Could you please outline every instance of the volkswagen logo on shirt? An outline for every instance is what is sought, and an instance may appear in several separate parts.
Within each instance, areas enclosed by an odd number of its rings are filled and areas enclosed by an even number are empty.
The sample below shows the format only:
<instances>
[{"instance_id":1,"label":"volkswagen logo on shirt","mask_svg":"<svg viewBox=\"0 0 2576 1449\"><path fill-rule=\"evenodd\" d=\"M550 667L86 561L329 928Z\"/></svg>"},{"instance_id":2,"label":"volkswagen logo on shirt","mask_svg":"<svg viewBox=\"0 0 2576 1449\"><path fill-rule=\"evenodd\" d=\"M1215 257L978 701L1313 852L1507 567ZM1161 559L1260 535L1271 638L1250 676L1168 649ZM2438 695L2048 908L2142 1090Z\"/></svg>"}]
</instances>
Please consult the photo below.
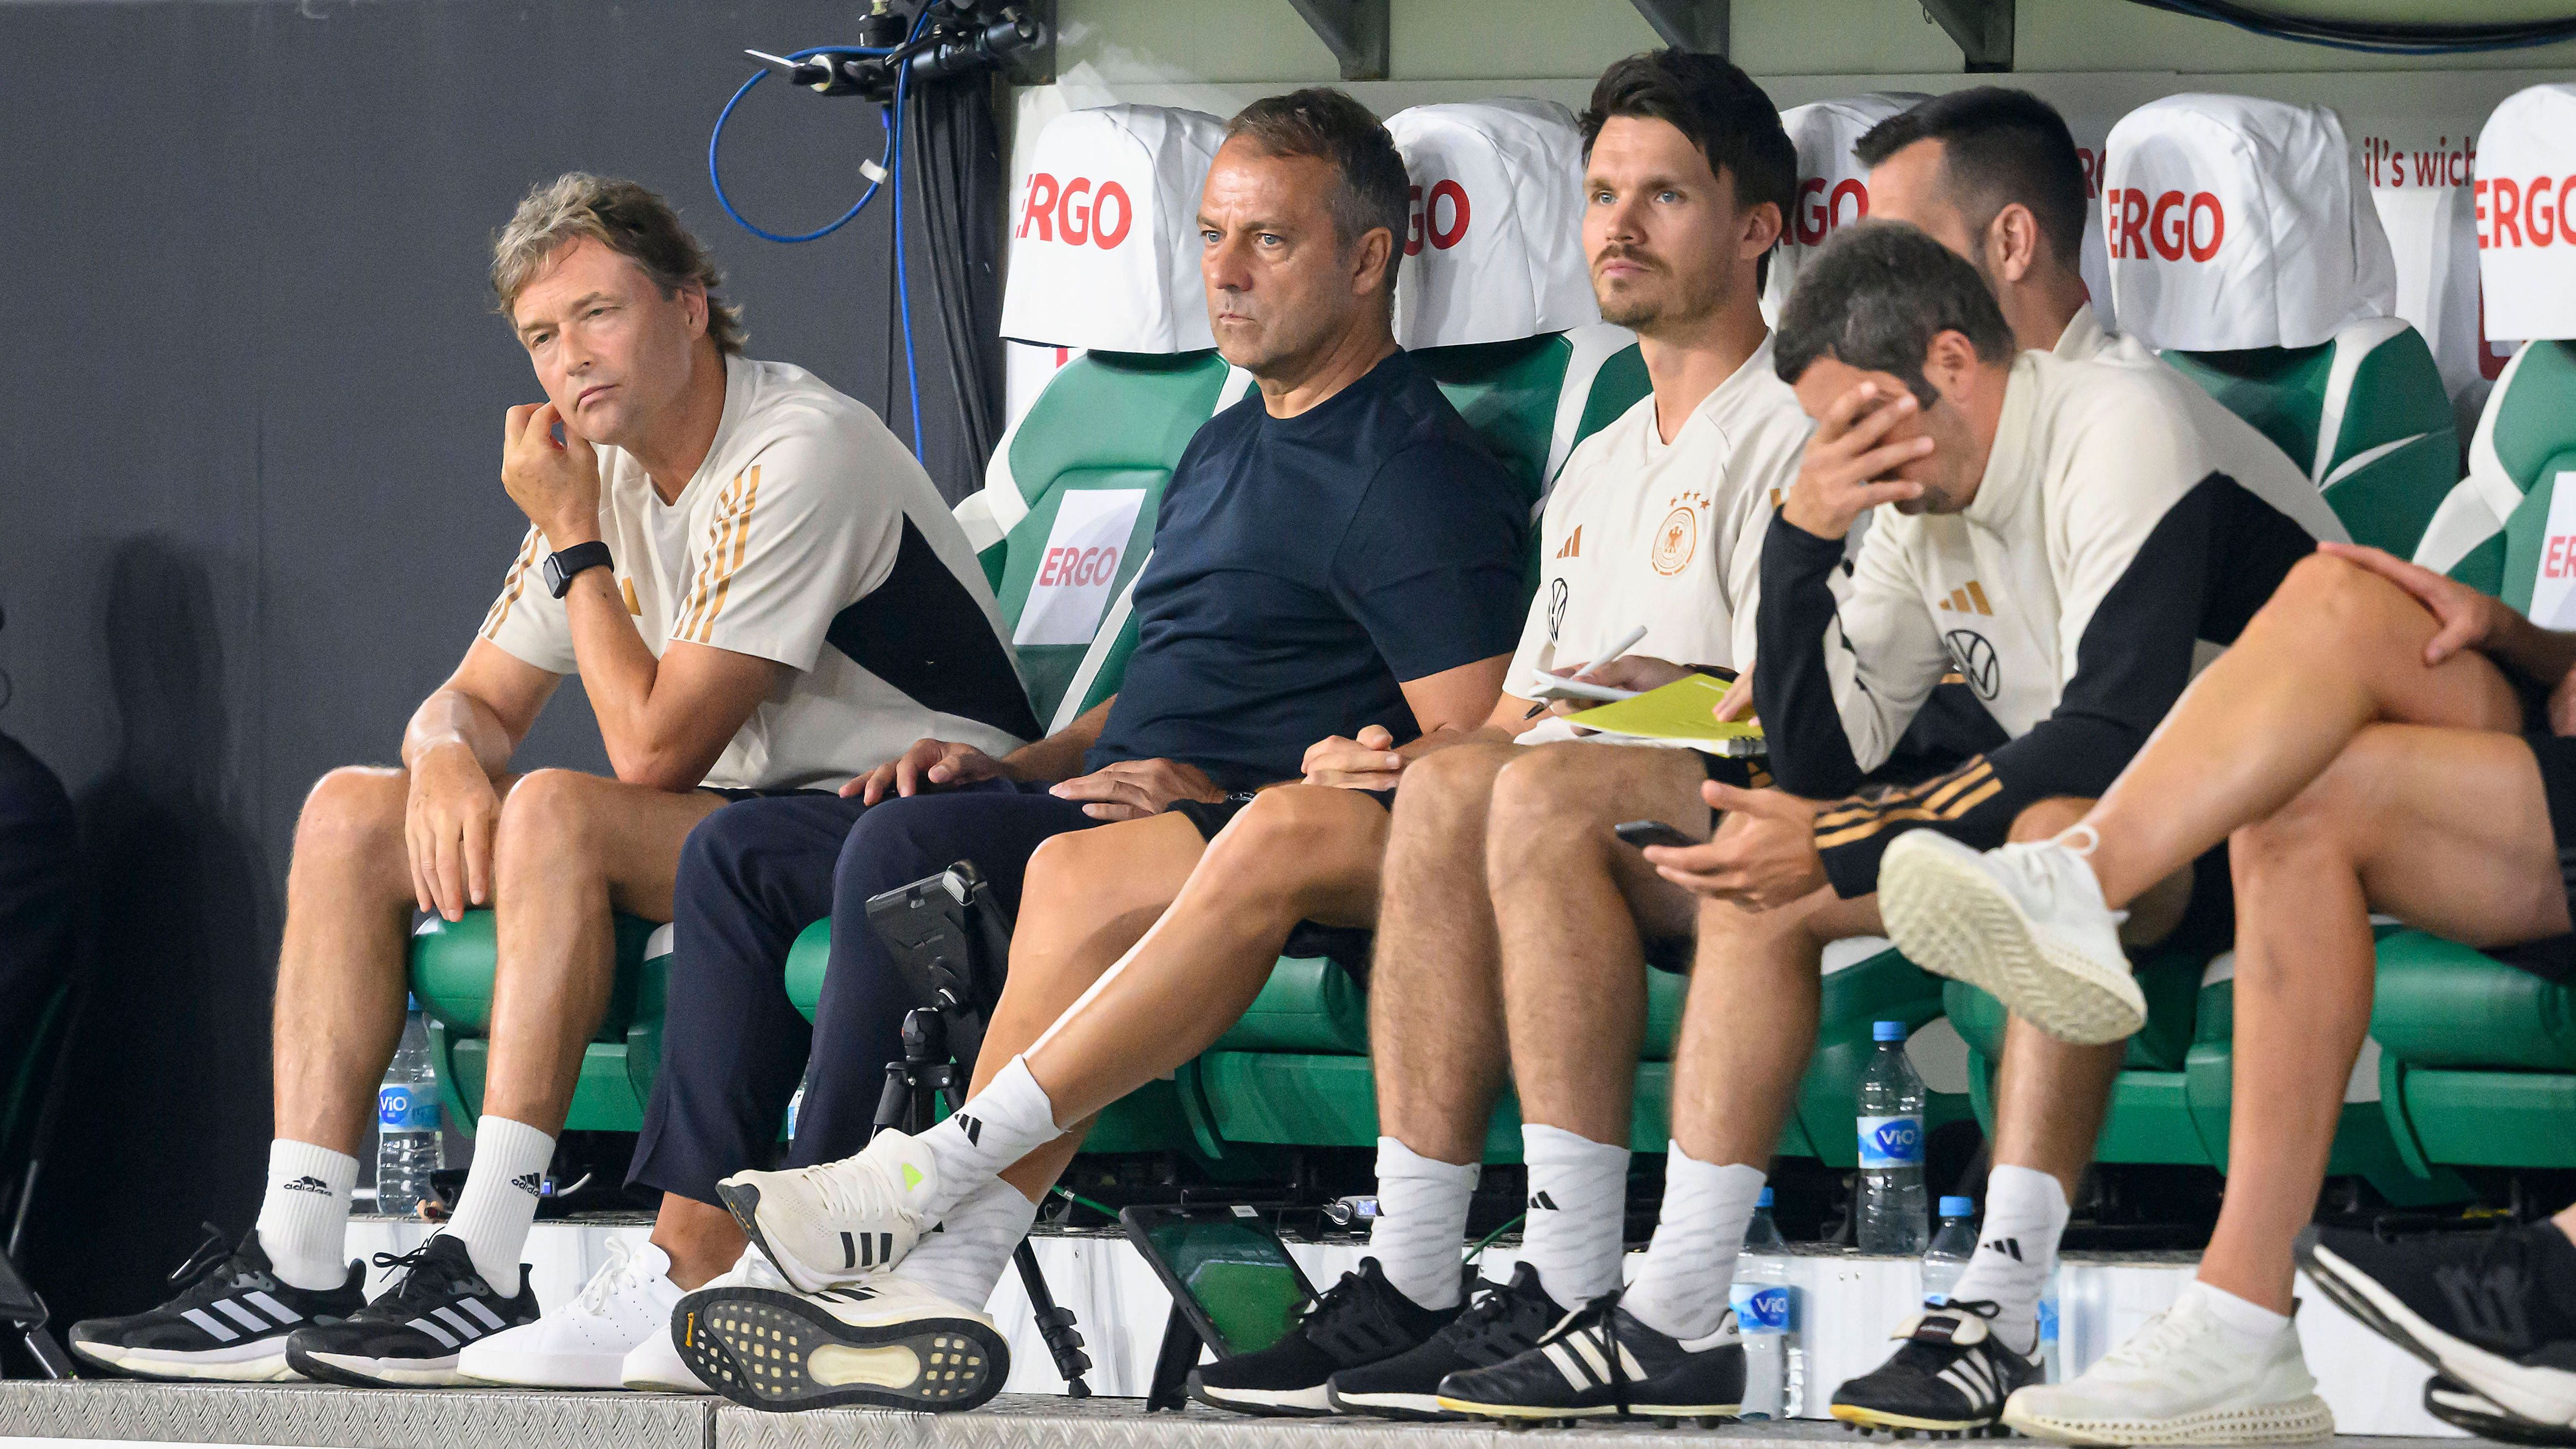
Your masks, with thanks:
<instances>
[{"instance_id":1,"label":"volkswagen logo on shirt","mask_svg":"<svg viewBox=\"0 0 2576 1449\"><path fill-rule=\"evenodd\" d=\"M2000 687L2000 664L1995 649L1985 637L1971 629L1950 630L1943 638L1959 672L1981 700L1992 701L1997 697Z\"/></svg>"},{"instance_id":2,"label":"volkswagen logo on shirt","mask_svg":"<svg viewBox=\"0 0 2576 1449\"><path fill-rule=\"evenodd\" d=\"M1562 577L1551 581L1547 606L1548 638L1551 646L1558 644L1562 621L1568 604L1570 587Z\"/></svg>"}]
</instances>

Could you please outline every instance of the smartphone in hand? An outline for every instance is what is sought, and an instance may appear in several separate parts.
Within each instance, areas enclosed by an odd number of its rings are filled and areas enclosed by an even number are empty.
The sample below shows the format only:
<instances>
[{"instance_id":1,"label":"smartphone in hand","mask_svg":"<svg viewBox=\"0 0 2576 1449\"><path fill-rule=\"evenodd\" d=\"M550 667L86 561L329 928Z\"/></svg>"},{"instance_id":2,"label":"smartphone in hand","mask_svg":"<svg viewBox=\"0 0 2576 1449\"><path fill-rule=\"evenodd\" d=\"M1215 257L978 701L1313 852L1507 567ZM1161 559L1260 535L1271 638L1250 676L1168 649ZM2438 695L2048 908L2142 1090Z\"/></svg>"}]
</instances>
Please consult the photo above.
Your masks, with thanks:
<instances>
[{"instance_id":1,"label":"smartphone in hand","mask_svg":"<svg viewBox=\"0 0 2576 1449\"><path fill-rule=\"evenodd\" d=\"M1654 820L1638 820L1614 825L1614 833L1622 842L1640 850L1649 846L1688 847L1702 843L1668 824Z\"/></svg>"}]
</instances>

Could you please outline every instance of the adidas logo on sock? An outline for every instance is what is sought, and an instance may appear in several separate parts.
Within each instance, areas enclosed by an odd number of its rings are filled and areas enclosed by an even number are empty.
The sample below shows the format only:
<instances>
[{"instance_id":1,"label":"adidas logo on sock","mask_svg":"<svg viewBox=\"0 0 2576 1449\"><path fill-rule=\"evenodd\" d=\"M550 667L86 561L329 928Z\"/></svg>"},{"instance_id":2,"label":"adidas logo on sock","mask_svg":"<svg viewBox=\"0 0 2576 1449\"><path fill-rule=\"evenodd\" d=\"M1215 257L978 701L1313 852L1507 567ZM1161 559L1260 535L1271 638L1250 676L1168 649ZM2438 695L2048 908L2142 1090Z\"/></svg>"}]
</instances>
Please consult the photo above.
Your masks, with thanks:
<instances>
[{"instance_id":1,"label":"adidas logo on sock","mask_svg":"<svg viewBox=\"0 0 2576 1449\"><path fill-rule=\"evenodd\" d=\"M511 1179L511 1185L525 1192L532 1197L542 1197L542 1174L535 1172L530 1172Z\"/></svg>"},{"instance_id":2,"label":"adidas logo on sock","mask_svg":"<svg viewBox=\"0 0 2576 1449\"><path fill-rule=\"evenodd\" d=\"M2008 1255L2016 1262L2024 1262L2024 1256L2016 1238L2000 1237L1981 1244L1984 1249Z\"/></svg>"},{"instance_id":3,"label":"adidas logo on sock","mask_svg":"<svg viewBox=\"0 0 2576 1449\"><path fill-rule=\"evenodd\" d=\"M332 1191L328 1184L317 1178L309 1175L303 1175L279 1185L282 1190L310 1193L327 1196L331 1195Z\"/></svg>"},{"instance_id":4,"label":"adidas logo on sock","mask_svg":"<svg viewBox=\"0 0 2576 1449\"><path fill-rule=\"evenodd\" d=\"M1533 1195L1528 1202L1528 1209L1535 1210L1559 1211L1558 1206L1544 1190Z\"/></svg>"},{"instance_id":5,"label":"adidas logo on sock","mask_svg":"<svg viewBox=\"0 0 2576 1449\"><path fill-rule=\"evenodd\" d=\"M970 1145L980 1145L980 1135L982 1124L979 1119L971 1115L960 1113L954 1119L969 1141Z\"/></svg>"}]
</instances>

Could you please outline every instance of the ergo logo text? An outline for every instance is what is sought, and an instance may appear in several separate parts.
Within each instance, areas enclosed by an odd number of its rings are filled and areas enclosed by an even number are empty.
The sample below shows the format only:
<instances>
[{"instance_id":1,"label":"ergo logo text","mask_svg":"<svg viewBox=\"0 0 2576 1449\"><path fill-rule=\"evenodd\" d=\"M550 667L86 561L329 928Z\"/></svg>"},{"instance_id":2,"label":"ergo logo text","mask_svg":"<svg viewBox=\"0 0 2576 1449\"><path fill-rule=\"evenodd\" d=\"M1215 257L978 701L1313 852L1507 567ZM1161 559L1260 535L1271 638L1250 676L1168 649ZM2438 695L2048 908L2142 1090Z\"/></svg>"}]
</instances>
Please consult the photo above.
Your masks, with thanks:
<instances>
[{"instance_id":1,"label":"ergo logo text","mask_svg":"<svg viewBox=\"0 0 2576 1449\"><path fill-rule=\"evenodd\" d=\"M1075 177L1061 183L1048 172L1030 174L1022 218L1014 236L1027 239L1033 226L1040 241L1061 241L1072 246L1091 244L1103 249L1116 248L1132 228L1133 205L1122 185L1114 181L1095 183L1087 177Z\"/></svg>"},{"instance_id":2,"label":"ergo logo text","mask_svg":"<svg viewBox=\"0 0 2576 1449\"><path fill-rule=\"evenodd\" d=\"M2505 177L2479 178L2472 183L2479 248L2484 249L2543 247L2559 242L2576 247L2576 231L2571 231L2568 216L2571 205L2576 205L2576 172L2563 177L2540 176L2523 179Z\"/></svg>"},{"instance_id":3,"label":"ergo logo text","mask_svg":"<svg viewBox=\"0 0 2576 1449\"><path fill-rule=\"evenodd\" d=\"M2103 192L2103 213L2108 255L2113 260L2211 261L2218 253L2226 231L2223 204L2212 192L2171 190L2152 195L2143 189L2113 187Z\"/></svg>"},{"instance_id":4,"label":"ergo logo text","mask_svg":"<svg viewBox=\"0 0 2576 1449\"><path fill-rule=\"evenodd\" d=\"M1114 578L1121 552L1116 546L1087 547L1050 547L1043 556L1033 587L1073 587L1108 582Z\"/></svg>"},{"instance_id":5,"label":"ergo logo text","mask_svg":"<svg viewBox=\"0 0 2576 1449\"><path fill-rule=\"evenodd\" d=\"M1424 186L1416 185L1409 188L1408 230L1403 249L1405 256L1419 255L1426 241L1436 250L1448 250L1462 240L1469 227L1471 210L1468 194L1457 181L1444 179L1429 186L1427 200ZM1443 202L1448 214L1444 225Z\"/></svg>"},{"instance_id":6,"label":"ergo logo text","mask_svg":"<svg viewBox=\"0 0 2576 1449\"><path fill-rule=\"evenodd\" d=\"M1865 183L1857 178L1846 178L1833 184L1823 177L1808 177L1801 179L1793 215L1786 224L1796 243L1809 246L1820 244L1835 228L1868 216L1870 199ZM1851 214L1844 214L1847 203Z\"/></svg>"}]
</instances>

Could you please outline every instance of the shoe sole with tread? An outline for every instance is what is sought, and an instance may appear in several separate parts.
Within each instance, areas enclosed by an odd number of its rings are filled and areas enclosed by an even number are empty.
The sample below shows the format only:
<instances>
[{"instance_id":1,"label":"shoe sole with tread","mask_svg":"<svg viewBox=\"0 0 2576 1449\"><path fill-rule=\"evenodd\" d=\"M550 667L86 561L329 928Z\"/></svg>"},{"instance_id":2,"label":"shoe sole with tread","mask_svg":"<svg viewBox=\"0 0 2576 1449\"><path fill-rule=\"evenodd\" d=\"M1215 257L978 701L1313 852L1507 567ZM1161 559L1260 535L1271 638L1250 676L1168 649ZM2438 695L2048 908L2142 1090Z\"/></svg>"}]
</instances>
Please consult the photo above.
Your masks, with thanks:
<instances>
[{"instance_id":1,"label":"shoe sole with tread","mask_svg":"<svg viewBox=\"0 0 2576 1449\"><path fill-rule=\"evenodd\" d=\"M198 1382L268 1383L297 1381L302 1377L288 1364L282 1336L271 1351L255 1357L229 1362L196 1357L173 1359L145 1356L151 1351L122 1349L112 1345L69 1341L66 1346L75 1358L108 1374L144 1381L181 1383Z\"/></svg>"},{"instance_id":2,"label":"shoe sole with tread","mask_svg":"<svg viewBox=\"0 0 2576 1449\"><path fill-rule=\"evenodd\" d=\"M690 1294L677 1305L670 1330L680 1356L715 1392L744 1407L773 1411L794 1411L850 1405L916 1411L949 1412L976 1408L998 1393L1009 1372L1008 1344L994 1328L967 1317L930 1317L880 1325L853 1325L795 1295L766 1289L736 1288Z\"/></svg>"},{"instance_id":3,"label":"shoe sole with tread","mask_svg":"<svg viewBox=\"0 0 2576 1449\"><path fill-rule=\"evenodd\" d=\"M2313 1283L2336 1304L2385 1339L2521 1420L2543 1425L2576 1423L2576 1374L2522 1365L2435 1328L2358 1268L2323 1245L2314 1228L2300 1233L2293 1252Z\"/></svg>"},{"instance_id":4,"label":"shoe sole with tread","mask_svg":"<svg viewBox=\"0 0 2576 1449\"><path fill-rule=\"evenodd\" d=\"M286 1353L289 1366L310 1380L361 1388L411 1388L459 1386L466 1382L456 1368L458 1354L435 1359L409 1360L384 1360L361 1356L310 1352L290 1345Z\"/></svg>"},{"instance_id":5,"label":"shoe sole with tread","mask_svg":"<svg viewBox=\"0 0 2576 1449\"><path fill-rule=\"evenodd\" d=\"M1321 1383L1306 1389L1277 1390L1209 1388L1203 1384L1197 1371L1193 1370L1185 1380L1185 1393L1194 1400L1231 1413L1267 1417L1328 1417L1334 1413L1327 1387Z\"/></svg>"},{"instance_id":6,"label":"shoe sole with tread","mask_svg":"<svg viewBox=\"0 0 2576 1449\"><path fill-rule=\"evenodd\" d=\"M1834 1403L1829 1410L1834 1419L1863 1432L1884 1431L1894 1434L1918 1433L1941 1436L1976 1437L1990 1432L2003 1434L1998 1417L1993 1415L1966 1419L1939 1419L1907 1415L1850 1404Z\"/></svg>"},{"instance_id":7,"label":"shoe sole with tread","mask_svg":"<svg viewBox=\"0 0 2576 1449\"><path fill-rule=\"evenodd\" d=\"M2576 1445L2576 1428L2531 1421L2509 1411L2459 1382L2437 1374L2425 1383L2422 1405L2431 1416L2476 1436L2505 1443L2551 1447Z\"/></svg>"},{"instance_id":8,"label":"shoe sole with tread","mask_svg":"<svg viewBox=\"0 0 2576 1449\"><path fill-rule=\"evenodd\" d=\"M2145 1021L2144 999L2126 967L2107 975L2096 963L2041 939L2026 913L1977 865L1973 850L1926 831L1910 831L1890 843L1882 862L1879 897L1881 920L1904 956L1927 971L1980 988L2057 1039L2079 1045L2104 1044L2132 1036Z\"/></svg>"},{"instance_id":9,"label":"shoe sole with tread","mask_svg":"<svg viewBox=\"0 0 2576 1449\"><path fill-rule=\"evenodd\" d=\"M2284 1404L2248 1408L2203 1411L2164 1419L2068 1420L2021 1412L2008 1401L2002 1422L2025 1436L2071 1445L2094 1446L2187 1445L2255 1445L2327 1441L2335 1436L2332 1413L2320 1396L2310 1394Z\"/></svg>"}]
</instances>

